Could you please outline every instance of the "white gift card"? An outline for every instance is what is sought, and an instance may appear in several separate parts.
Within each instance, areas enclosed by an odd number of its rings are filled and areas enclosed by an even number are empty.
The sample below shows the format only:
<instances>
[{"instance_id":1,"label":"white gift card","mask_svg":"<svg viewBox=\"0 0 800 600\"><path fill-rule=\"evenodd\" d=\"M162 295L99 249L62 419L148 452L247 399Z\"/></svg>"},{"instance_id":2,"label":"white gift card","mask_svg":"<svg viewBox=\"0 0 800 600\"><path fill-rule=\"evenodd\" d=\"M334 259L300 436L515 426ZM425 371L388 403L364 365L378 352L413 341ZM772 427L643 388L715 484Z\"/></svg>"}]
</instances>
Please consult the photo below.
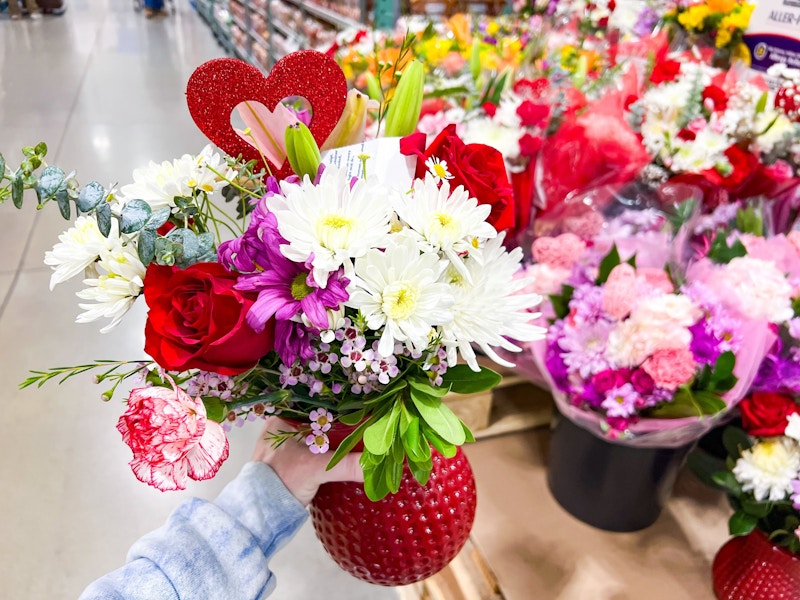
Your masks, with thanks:
<instances>
[{"instance_id":1,"label":"white gift card","mask_svg":"<svg viewBox=\"0 0 800 600\"><path fill-rule=\"evenodd\" d=\"M330 150L322 153L322 163L326 165L332 165L344 170L349 177L363 177L363 166L362 157L366 156L366 173L368 177L376 176L382 184L398 189L407 190L412 187L416 165L416 156L405 156L400 153L400 138L376 138L362 143Z\"/></svg>"}]
</instances>

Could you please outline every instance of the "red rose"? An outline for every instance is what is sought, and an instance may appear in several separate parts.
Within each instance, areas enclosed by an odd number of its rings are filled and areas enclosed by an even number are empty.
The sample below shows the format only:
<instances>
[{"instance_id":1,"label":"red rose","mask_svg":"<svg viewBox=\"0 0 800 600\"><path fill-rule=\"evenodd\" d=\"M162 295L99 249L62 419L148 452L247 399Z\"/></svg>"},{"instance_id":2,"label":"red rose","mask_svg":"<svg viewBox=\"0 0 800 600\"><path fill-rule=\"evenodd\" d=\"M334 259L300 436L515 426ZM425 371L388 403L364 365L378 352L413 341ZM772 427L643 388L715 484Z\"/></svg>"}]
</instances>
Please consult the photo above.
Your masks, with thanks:
<instances>
[{"instance_id":1,"label":"red rose","mask_svg":"<svg viewBox=\"0 0 800 600\"><path fill-rule=\"evenodd\" d=\"M799 407L792 397L783 394L764 392L754 392L751 396L744 399L740 404L743 427L750 435L765 437L783 435L788 423L787 417L800 411Z\"/></svg>"},{"instance_id":2,"label":"red rose","mask_svg":"<svg viewBox=\"0 0 800 600\"><path fill-rule=\"evenodd\" d=\"M144 282L144 294L149 310L145 331L145 350L159 365L168 370L180 371L190 369L201 369L225 375L236 375L253 367L273 346L273 326L271 321L262 333L257 333L246 324L245 316L258 296L236 290L237 276L217 263L198 263L184 270L152 264L148 267Z\"/></svg>"},{"instance_id":3,"label":"red rose","mask_svg":"<svg viewBox=\"0 0 800 600\"><path fill-rule=\"evenodd\" d=\"M522 127L536 127L544 125L545 121L549 115L550 111L549 106L526 100L521 103L516 112L520 119Z\"/></svg>"},{"instance_id":4,"label":"red rose","mask_svg":"<svg viewBox=\"0 0 800 600\"><path fill-rule=\"evenodd\" d=\"M526 133L519 139L520 151L520 155L530 158L535 157L538 153L542 146L543 140L541 137Z\"/></svg>"},{"instance_id":5,"label":"red rose","mask_svg":"<svg viewBox=\"0 0 800 600\"><path fill-rule=\"evenodd\" d=\"M702 98L704 102L708 100L711 104L711 109L715 111L722 111L726 110L728 98L723 89L716 85L710 85L705 87L702 93Z\"/></svg>"},{"instance_id":6,"label":"red rose","mask_svg":"<svg viewBox=\"0 0 800 600\"><path fill-rule=\"evenodd\" d=\"M417 155L416 178L424 178L426 170L425 162L429 157L434 156L446 162L449 171L454 177L448 181L453 189L461 184L481 205L488 204L492 209L487 220L498 232L514 228L514 195L502 155L498 150L483 144L466 144L456 135L456 125L450 125L442 131L432 143L423 151L425 137L414 135L404 138L401 144L401 152L406 155Z\"/></svg>"},{"instance_id":7,"label":"red rose","mask_svg":"<svg viewBox=\"0 0 800 600\"><path fill-rule=\"evenodd\" d=\"M657 62L650 77L652 83L657 85L663 82L673 81L681 71L681 63L678 61L666 59Z\"/></svg>"}]
</instances>

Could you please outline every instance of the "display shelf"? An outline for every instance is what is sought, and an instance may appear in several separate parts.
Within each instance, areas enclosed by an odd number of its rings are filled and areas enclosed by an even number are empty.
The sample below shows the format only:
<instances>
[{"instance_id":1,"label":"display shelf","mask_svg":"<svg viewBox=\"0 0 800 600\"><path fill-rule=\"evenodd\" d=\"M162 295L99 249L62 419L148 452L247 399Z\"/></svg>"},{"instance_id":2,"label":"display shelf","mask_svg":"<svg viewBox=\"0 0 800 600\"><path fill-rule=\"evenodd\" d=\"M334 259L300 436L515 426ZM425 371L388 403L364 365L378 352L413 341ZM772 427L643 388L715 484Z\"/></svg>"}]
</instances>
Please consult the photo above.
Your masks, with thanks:
<instances>
[{"instance_id":1,"label":"display shelf","mask_svg":"<svg viewBox=\"0 0 800 600\"><path fill-rule=\"evenodd\" d=\"M256 32L252 30L248 30L247 32L252 38L255 42L261 45L269 51L271 46L269 41Z\"/></svg>"},{"instance_id":2,"label":"display shelf","mask_svg":"<svg viewBox=\"0 0 800 600\"><path fill-rule=\"evenodd\" d=\"M282 0L300 8L306 13L335 26L340 29L357 28L364 26L360 22L350 19L331 10L305 0Z\"/></svg>"},{"instance_id":3,"label":"display shelf","mask_svg":"<svg viewBox=\"0 0 800 600\"><path fill-rule=\"evenodd\" d=\"M290 40L296 42L298 46L303 46L304 42L303 36L283 23L277 19L273 19L270 24L280 33L285 37Z\"/></svg>"},{"instance_id":4,"label":"display shelf","mask_svg":"<svg viewBox=\"0 0 800 600\"><path fill-rule=\"evenodd\" d=\"M242 31L249 35L251 35L250 29L248 25L238 17L231 14L231 21L237 25Z\"/></svg>"}]
</instances>

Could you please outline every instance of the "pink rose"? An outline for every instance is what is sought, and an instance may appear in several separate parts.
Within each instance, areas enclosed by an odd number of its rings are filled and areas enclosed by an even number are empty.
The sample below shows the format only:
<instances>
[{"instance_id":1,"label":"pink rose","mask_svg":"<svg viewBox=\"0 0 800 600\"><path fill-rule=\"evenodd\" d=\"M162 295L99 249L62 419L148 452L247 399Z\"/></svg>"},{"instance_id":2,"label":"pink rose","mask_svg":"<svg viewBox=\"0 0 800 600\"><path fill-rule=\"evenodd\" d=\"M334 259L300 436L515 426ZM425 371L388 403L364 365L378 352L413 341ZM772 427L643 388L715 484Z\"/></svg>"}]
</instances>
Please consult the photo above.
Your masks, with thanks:
<instances>
[{"instance_id":1,"label":"pink rose","mask_svg":"<svg viewBox=\"0 0 800 600\"><path fill-rule=\"evenodd\" d=\"M222 428L219 424L206 418L205 406L199 398L195 399L172 383L173 389L161 387L138 388L132 390L128 400L128 408L118 421L117 428L133 452L133 460L129 463L137 479L163 491L185 489L188 477L195 480L206 480L214 476L229 454L228 441Z\"/></svg>"},{"instance_id":2,"label":"pink rose","mask_svg":"<svg viewBox=\"0 0 800 600\"><path fill-rule=\"evenodd\" d=\"M642 267L637 269L636 273L637 279L641 281L650 288L661 291L667 294L671 294L675 291L674 286L666 272L662 269L647 267Z\"/></svg>"},{"instance_id":3,"label":"pink rose","mask_svg":"<svg viewBox=\"0 0 800 600\"><path fill-rule=\"evenodd\" d=\"M635 289L636 271L629 263L623 263L618 265L612 270L602 291L602 308L609 316L616 320L621 320L629 315L634 305L636 297L631 291Z\"/></svg>"},{"instance_id":4,"label":"pink rose","mask_svg":"<svg viewBox=\"0 0 800 600\"><path fill-rule=\"evenodd\" d=\"M533 256L537 263L542 263L554 267L564 269L571 269L574 264L578 261L583 254L586 248L586 244L577 236L571 233L565 233L555 237L541 237L536 239L532 245L532 250Z\"/></svg>"},{"instance_id":5,"label":"pink rose","mask_svg":"<svg viewBox=\"0 0 800 600\"><path fill-rule=\"evenodd\" d=\"M653 379L656 386L667 390L674 391L680 386L690 381L695 373L697 366L690 350L686 348L659 349L643 363L642 368Z\"/></svg>"}]
</instances>

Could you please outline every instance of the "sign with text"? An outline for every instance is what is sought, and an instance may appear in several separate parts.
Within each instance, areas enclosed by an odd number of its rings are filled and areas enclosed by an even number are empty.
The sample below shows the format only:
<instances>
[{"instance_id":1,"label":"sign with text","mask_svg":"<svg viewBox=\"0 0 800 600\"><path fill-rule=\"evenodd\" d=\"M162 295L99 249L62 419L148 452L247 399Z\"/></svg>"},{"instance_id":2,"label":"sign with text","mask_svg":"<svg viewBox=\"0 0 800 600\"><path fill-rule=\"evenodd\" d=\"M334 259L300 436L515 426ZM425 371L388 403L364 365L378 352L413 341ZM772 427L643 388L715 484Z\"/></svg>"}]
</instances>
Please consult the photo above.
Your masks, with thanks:
<instances>
[{"instance_id":1,"label":"sign with text","mask_svg":"<svg viewBox=\"0 0 800 600\"><path fill-rule=\"evenodd\" d=\"M367 176L376 176L381 183L400 189L411 189L416 163L416 157L408 157L400 154L400 138L378 138L358 144L330 150L322 153L322 163L328 165L334 165L346 172L349 177L363 177L363 157L366 157L366 170Z\"/></svg>"},{"instance_id":2,"label":"sign with text","mask_svg":"<svg viewBox=\"0 0 800 600\"><path fill-rule=\"evenodd\" d=\"M759 0L753 12L744 40L751 54L751 68L764 72L775 64L784 64L789 67L800 68L800 0Z\"/></svg>"}]
</instances>

